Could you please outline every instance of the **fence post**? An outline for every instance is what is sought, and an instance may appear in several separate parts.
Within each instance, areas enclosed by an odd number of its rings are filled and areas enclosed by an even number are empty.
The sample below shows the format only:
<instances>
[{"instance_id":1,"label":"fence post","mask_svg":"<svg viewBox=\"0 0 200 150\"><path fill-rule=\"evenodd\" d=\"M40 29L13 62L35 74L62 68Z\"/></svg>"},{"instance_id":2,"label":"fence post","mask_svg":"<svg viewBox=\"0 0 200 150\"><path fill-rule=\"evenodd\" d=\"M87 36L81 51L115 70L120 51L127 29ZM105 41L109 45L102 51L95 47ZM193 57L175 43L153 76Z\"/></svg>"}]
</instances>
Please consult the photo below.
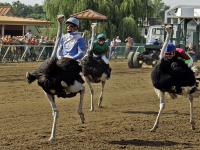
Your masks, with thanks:
<instances>
[{"instance_id":1,"label":"fence post","mask_svg":"<svg viewBox=\"0 0 200 150\"><path fill-rule=\"evenodd\" d=\"M44 46L40 54L39 55L37 60L39 60L43 53L46 47L47 46Z\"/></svg>"},{"instance_id":2,"label":"fence post","mask_svg":"<svg viewBox=\"0 0 200 150\"><path fill-rule=\"evenodd\" d=\"M9 46L6 51L2 59L2 62L4 62L4 60L7 54L8 53L11 46Z\"/></svg>"}]
</instances>

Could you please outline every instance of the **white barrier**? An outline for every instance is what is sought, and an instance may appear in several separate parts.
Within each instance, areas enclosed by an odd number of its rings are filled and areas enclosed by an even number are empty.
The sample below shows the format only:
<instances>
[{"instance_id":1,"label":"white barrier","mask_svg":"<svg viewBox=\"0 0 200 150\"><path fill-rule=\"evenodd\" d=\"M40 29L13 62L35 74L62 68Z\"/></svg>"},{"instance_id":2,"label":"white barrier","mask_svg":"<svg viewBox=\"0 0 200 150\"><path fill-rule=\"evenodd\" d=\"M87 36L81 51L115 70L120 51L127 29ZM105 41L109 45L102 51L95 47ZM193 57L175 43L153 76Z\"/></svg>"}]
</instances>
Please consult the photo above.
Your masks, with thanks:
<instances>
[{"instance_id":1,"label":"white barrier","mask_svg":"<svg viewBox=\"0 0 200 150\"><path fill-rule=\"evenodd\" d=\"M48 58L48 56L47 56L42 59L41 58L43 54L48 50L46 49L51 47L53 51L53 49L54 45L1 45L0 48L0 61L4 63L7 62L13 62L30 61L40 61ZM110 47L109 55L109 59L112 59L112 57L117 58L124 58L125 50L126 49L125 46L117 46L116 45L115 50L113 54ZM144 46L133 46L131 51L137 51L141 48L144 48ZM34 54L35 56L34 60L32 60L31 55ZM19 50L21 53L21 54L18 52ZM51 55L50 53L49 55ZM14 49L16 50L13 50Z\"/></svg>"},{"instance_id":2,"label":"white barrier","mask_svg":"<svg viewBox=\"0 0 200 150\"><path fill-rule=\"evenodd\" d=\"M35 53L35 54L36 56L36 60L34 61L40 61L41 57L47 49L47 48L51 47L53 50L54 45L1 45L0 49L1 61L1 62L5 63L6 62L21 61L25 61L25 57L30 56L27 56L32 54L30 53ZM17 57L17 60L11 60L9 59L14 58L14 56ZM20 54L19 55L19 51L24 52ZM36 47L37 49L36 51L35 49ZM36 54L38 52L40 53ZM11 53L10 54L10 55L7 54ZM34 49L32 49L33 47ZM15 50L12 50L13 49Z\"/></svg>"}]
</instances>

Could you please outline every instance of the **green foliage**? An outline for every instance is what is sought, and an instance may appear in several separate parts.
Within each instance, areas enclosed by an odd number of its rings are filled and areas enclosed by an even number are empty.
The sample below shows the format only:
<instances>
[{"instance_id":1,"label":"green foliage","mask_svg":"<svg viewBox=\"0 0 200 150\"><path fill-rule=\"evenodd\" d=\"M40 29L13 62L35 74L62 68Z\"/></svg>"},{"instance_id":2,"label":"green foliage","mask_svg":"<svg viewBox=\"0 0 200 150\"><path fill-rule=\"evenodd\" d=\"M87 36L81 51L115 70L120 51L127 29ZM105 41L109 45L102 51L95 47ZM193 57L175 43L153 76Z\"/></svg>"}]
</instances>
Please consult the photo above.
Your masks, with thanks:
<instances>
[{"instance_id":1,"label":"green foliage","mask_svg":"<svg viewBox=\"0 0 200 150\"><path fill-rule=\"evenodd\" d=\"M44 6L37 5L33 6L27 6L23 4L19 1L13 2L12 6L14 10L15 16L28 17L32 17L38 19L45 19L50 20L53 24L51 25L51 29L44 30L44 34L50 35L52 36L56 35L57 23L56 18L58 14L64 14L66 18L73 14L87 9L91 9L95 11L103 14L108 17L108 21L98 21L97 32L98 33L102 32L106 33L107 37L111 39L117 35L119 35L122 40L126 38L126 36L130 36L134 37L137 42L141 41L142 37L140 32L142 27L145 23L146 17L150 18L153 17L159 19L161 23L164 18L164 12L168 7L164 5L163 0L44 0ZM93 21L89 20L80 20L81 27L80 30L82 31L86 30L88 35L89 35L88 31L92 31L90 26Z\"/></svg>"},{"instance_id":2,"label":"green foliage","mask_svg":"<svg viewBox=\"0 0 200 150\"><path fill-rule=\"evenodd\" d=\"M129 16L130 17L124 17L120 23L119 29L121 32L120 36L125 38L125 37L129 36L133 37L134 35L134 38L138 39L139 37L139 35L137 25L133 17Z\"/></svg>"},{"instance_id":3,"label":"green foliage","mask_svg":"<svg viewBox=\"0 0 200 150\"><path fill-rule=\"evenodd\" d=\"M45 19L45 13L42 6L41 6L37 4L33 6L28 6L24 4L19 1L14 2L12 3L12 7L14 11L14 15L16 16L23 17L31 17L37 19Z\"/></svg>"},{"instance_id":4,"label":"green foliage","mask_svg":"<svg viewBox=\"0 0 200 150\"><path fill-rule=\"evenodd\" d=\"M8 3L1 3L0 1L0 6L12 6Z\"/></svg>"}]
</instances>

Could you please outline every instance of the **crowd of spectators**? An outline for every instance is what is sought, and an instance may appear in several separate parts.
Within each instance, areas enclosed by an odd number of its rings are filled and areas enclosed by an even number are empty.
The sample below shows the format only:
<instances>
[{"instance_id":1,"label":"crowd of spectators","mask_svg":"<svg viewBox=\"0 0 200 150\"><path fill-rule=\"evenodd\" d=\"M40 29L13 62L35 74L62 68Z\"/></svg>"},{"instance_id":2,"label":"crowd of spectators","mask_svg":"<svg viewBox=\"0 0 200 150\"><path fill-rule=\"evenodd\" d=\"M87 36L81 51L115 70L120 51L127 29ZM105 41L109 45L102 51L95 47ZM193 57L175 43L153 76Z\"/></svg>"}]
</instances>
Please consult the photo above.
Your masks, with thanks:
<instances>
[{"instance_id":1,"label":"crowd of spectators","mask_svg":"<svg viewBox=\"0 0 200 150\"><path fill-rule=\"evenodd\" d=\"M44 59L49 58L52 52L54 43L54 39L51 39L47 36L42 36L39 38L36 37L29 33L23 36L12 36L10 35L0 36L0 60L1 58L1 61L5 54L6 54L8 61L19 61L22 57L27 61L35 61L45 46L45 49L42 54L41 59ZM7 54L6 52L9 45L10 47L10 48ZM24 54L25 51L26 49L26 53Z\"/></svg>"},{"instance_id":2,"label":"crowd of spectators","mask_svg":"<svg viewBox=\"0 0 200 150\"><path fill-rule=\"evenodd\" d=\"M6 45L38 45L39 43L39 39L35 37L27 38L29 37L23 36L14 36L7 35L0 37L1 44Z\"/></svg>"}]
</instances>

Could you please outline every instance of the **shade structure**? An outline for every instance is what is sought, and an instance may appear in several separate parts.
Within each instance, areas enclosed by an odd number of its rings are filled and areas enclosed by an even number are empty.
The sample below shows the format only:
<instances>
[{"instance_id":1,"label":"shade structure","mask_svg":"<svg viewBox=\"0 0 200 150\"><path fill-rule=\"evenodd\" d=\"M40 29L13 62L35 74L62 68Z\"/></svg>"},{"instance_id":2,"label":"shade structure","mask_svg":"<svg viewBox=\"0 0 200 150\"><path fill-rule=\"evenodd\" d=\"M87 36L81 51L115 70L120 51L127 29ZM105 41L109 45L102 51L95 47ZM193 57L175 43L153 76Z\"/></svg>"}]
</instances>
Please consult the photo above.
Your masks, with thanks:
<instances>
[{"instance_id":1,"label":"shade structure","mask_svg":"<svg viewBox=\"0 0 200 150\"><path fill-rule=\"evenodd\" d=\"M20 17L8 16L0 16L0 25L50 25L50 22L46 20L40 20L36 19L38 20L31 18L24 18Z\"/></svg>"},{"instance_id":2,"label":"shade structure","mask_svg":"<svg viewBox=\"0 0 200 150\"><path fill-rule=\"evenodd\" d=\"M9 14L11 12L12 14L12 10L11 6L0 6L0 16L4 16Z\"/></svg>"},{"instance_id":3,"label":"shade structure","mask_svg":"<svg viewBox=\"0 0 200 150\"><path fill-rule=\"evenodd\" d=\"M108 19L107 16L106 16L95 11L90 9L83 11L70 15L79 19L94 20L107 20Z\"/></svg>"}]
</instances>

